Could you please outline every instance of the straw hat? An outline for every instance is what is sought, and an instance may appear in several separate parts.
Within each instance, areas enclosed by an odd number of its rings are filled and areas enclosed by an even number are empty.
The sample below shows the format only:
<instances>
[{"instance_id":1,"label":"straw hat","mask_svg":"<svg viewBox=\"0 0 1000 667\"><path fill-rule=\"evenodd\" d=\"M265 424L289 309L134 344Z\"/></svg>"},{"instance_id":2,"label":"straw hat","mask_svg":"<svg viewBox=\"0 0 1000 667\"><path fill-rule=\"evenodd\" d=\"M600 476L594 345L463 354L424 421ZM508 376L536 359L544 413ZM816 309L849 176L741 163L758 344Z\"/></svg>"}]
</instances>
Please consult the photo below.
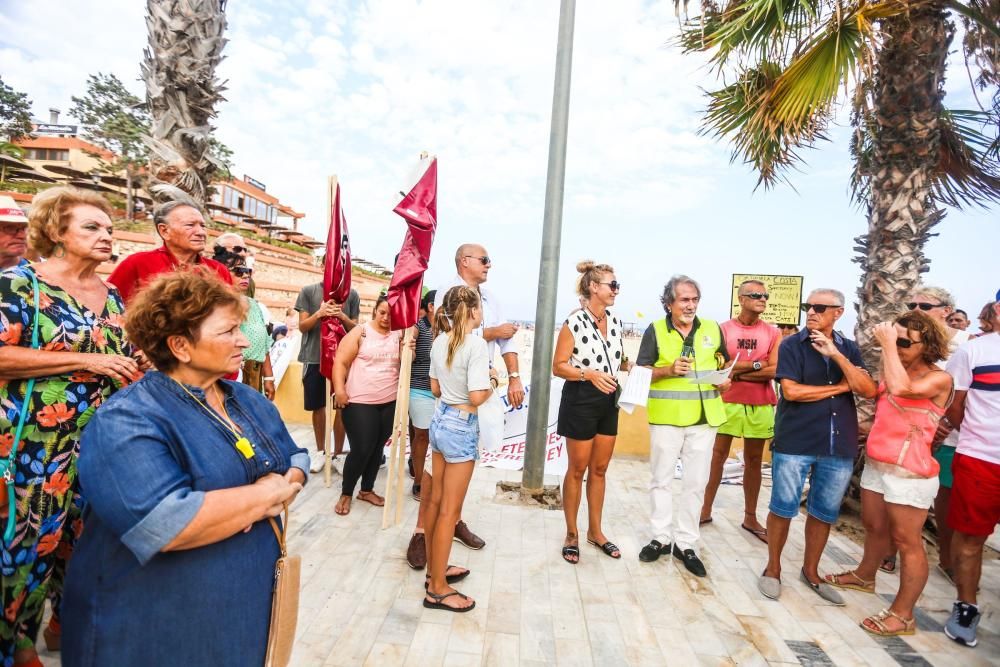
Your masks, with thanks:
<instances>
[{"instance_id":1,"label":"straw hat","mask_svg":"<svg viewBox=\"0 0 1000 667\"><path fill-rule=\"evenodd\" d=\"M0 195L0 223L28 224L28 219L24 212L17 204L12 197L4 195Z\"/></svg>"}]
</instances>

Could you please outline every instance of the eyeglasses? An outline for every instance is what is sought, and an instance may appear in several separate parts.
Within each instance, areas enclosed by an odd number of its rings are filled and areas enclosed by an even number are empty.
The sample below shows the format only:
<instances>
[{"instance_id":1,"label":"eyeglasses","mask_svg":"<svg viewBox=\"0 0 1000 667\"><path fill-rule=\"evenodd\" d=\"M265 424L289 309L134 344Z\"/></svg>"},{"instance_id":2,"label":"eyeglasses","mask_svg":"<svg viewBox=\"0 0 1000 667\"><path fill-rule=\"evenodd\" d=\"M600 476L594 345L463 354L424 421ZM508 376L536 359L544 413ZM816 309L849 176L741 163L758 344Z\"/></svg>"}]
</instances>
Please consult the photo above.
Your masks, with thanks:
<instances>
[{"instance_id":1,"label":"eyeglasses","mask_svg":"<svg viewBox=\"0 0 1000 667\"><path fill-rule=\"evenodd\" d=\"M484 265L491 265L491 258L488 256L463 256L463 258L471 258L478 259Z\"/></svg>"},{"instance_id":2,"label":"eyeglasses","mask_svg":"<svg viewBox=\"0 0 1000 667\"><path fill-rule=\"evenodd\" d=\"M0 233L8 235L13 236L17 234L22 231L27 232L27 225L0 225Z\"/></svg>"},{"instance_id":3,"label":"eyeglasses","mask_svg":"<svg viewBox=\"0 0 1000 667\"><path fill-rule=\"evenodd\" d=\"M824 314L828 308L840 308L843 306L828 304L821 304L801 303L801 311L808 313L810 309L819 314Z\"/></svg>"},{"instance_id":4,"label":"eyeglasses","mask_svg":"<svg viewBox=\"0 0 1000 667\"><path fill-rule=\"evenodd\" d=\"M914 345L921 344L923 341L914 341L908 338L897 338L896 343L897 347L907 349Z\"/></svg>"},{"instance_id":5,"label":"eyeglasses","mask_svg":"<svg viewBox=\"0 0 1000 667\"><path fill-rule=\"evenodd\" d=\"M252 275L253 269L246 267L242 266L238 266L231 269L231 272L238 277L243 277Z\"/></svg>"},{"instance_id":6,"label":"eyeglasses","mask_svg":"<svg viewBox=\"0 0 1000 667\"><path fill-rule=\"evenodd\" d=\"M613 291L620 291L622 287L622 284L616 280L608 282L600 282L597 284L603 285L607 285Z\"/></svg>"},{"instance_id":7,"label":"eyeglasses","mask_svg":"<svg viewBox=\"0 0 1000 667\"><path fill-rule=\"evenodd\" d=\"M911 302L906 304L909 310L914 310L919 309L926 312L938 307L942 307L946 305L942 303L933 304L927 303L921 303Z\"/></svg>"},{"instance_id":8,"label":"eyeglasses","mask_svg":"<svg viewBox=\"0 0 1000 667\"><path fill-rule=\"evenodd\" d=\"M748 298L755 300L769 300L769 293L763 292L752 292L750 293L739 295Z\"/></svg>"}]
</instances>

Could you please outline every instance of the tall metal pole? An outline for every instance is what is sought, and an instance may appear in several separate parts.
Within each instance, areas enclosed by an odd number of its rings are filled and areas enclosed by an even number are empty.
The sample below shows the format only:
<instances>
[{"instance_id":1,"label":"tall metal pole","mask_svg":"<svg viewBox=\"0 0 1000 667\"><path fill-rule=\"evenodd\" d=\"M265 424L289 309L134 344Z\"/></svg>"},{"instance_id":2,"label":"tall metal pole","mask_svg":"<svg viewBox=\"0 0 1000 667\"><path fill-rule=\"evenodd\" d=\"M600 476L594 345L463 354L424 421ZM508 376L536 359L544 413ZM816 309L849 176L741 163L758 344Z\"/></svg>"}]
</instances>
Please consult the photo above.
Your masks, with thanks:
<instances>
[{"instance_id":1,"label":"tall metal pole","mask_svg":"<svg viewBox=\"0 0 1000 667\"><path fill-rule=\"evenodd\" d=\"M536 493L542 490L543 485L551 379L551 361L553 353L559 261L571 79L575 0L561 0L547 175L538 289L535 319L535 332L531 373L531 393L527 423L527 438L522 480L522 493Z\"/></svg>"}]
</instances>

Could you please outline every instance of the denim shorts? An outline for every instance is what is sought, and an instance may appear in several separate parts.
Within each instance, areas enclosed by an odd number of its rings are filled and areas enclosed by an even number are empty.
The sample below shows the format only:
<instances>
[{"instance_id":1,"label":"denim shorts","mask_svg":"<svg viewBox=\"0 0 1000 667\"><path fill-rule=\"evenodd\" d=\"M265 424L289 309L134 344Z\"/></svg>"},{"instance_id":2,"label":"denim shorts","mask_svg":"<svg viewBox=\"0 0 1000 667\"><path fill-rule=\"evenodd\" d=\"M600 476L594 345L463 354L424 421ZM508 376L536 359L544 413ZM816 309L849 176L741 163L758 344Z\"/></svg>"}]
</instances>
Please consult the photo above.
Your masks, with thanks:
<instances>
[{"instance_id":1,"label":"denim shorts","mask_svg":"<svg viewBox=\"0 0 1000 667\"><path fill-rule=\"evenodd\" d=\"M802 492L807 476L811 479L807 502L807 510L810 515L826 523L832 524L836 521L853 472L854 459L844 457L797 455L772 452L772 492L769 510L780 517L791 519L797 516Z\"/></svg>"},{"instance_id":2,"label":"denim shorts","mask_svg":"<svg viewBox=\"0 0 1000 667\"><path fill-rule=\"evenodd\" d=\"M478 460L479 423L478 415L466 412L439 402L430 423L429 437L432 450L442 455L447 463L456 463Z\"/></svg>"}]
</instances>

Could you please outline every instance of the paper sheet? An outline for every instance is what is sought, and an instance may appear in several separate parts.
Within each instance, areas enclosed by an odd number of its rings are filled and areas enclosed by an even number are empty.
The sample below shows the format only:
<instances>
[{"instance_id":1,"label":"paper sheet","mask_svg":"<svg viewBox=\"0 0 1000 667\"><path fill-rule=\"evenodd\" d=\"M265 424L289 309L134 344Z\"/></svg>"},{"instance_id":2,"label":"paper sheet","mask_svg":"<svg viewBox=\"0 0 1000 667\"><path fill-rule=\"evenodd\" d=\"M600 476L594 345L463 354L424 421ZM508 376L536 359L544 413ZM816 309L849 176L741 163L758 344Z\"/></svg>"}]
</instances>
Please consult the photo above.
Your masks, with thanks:
<instances>
[{"instance_id":1,"label":"paper sheet","mask_svg":"<svg viewBox=\"0 0 1000 667\"><path fill-rule=\"evenodd\" d=\"M729 367L708 373L699 377L691 377L687 378L688 382L694 384L701 384L718 385L723 383L730 377L732 370L739 358L740 354L738 352L732 363Z\"/></svg>"},{"instance_id":2,"label":"paper sheet","mask_svg":"<svg viewBox=\"0 0 1000 667\"><path fill-rule=\"evenodd\" d=\"M618 406L627 413L631 414L636 406L646 407L652 374L652 369L640 366L633 366L623 387Z\"/></svg>"}]
</instances>

